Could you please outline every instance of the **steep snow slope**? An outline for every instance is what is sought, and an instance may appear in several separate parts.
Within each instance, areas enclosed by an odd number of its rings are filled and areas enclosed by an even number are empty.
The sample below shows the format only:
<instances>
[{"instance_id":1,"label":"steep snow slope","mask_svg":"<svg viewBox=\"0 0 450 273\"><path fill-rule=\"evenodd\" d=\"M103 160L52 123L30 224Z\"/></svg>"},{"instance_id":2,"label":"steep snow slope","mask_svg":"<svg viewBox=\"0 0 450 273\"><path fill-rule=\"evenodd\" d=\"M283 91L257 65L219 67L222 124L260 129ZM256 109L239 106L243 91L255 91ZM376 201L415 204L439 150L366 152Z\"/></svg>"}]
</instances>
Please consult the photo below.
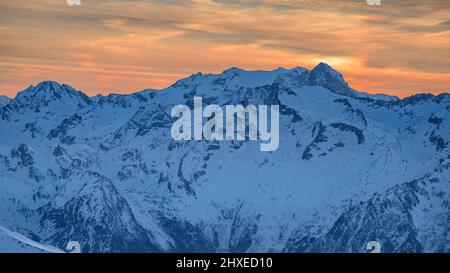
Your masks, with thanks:
<instances>
[{"instance_id":1,"label":"steep snow slope","mask_svg":"<svg viewBox=\"0 0 450 273\"><path fill-rule=\"evenodd\" d=\"M0 222L14 225L40 242L64 248L68 241L80 241L83 251L92 252L178 251L239 252L293 251L364 252L368 241L377 240L382 243L382 252L449 251L448 237L450 213L448 205L450 176L448 172L450 95L417 95L403 100L393 97L360 93L349 87L341 74L322 62L312 70L301 68L266 71L247 71L233 67L220 74L195 74L163 90L146 90L130 95L116 95L89 97L71 87L53 82L44 82L22 91L1 111L0 132ZM280 147L274 152L260 152L258 141L174 141L170 135L172 106L179 104L192 105L194 96L202 96L204 104L280 104Z\"/></svg>"},{"instance_id":2,"label":"steep snow slope","mask_svg":"<svg viewBox=\"0 0 450 273\"><path fill-rule=\"evenodd\" d=\"M57 248L51 246L43 245L32 240L16 232L11 231L0 225L0 252L8 253L15 252L38 253L44 252L45 253L64 253L63 251Z\"/></svg>"}]
</instances>

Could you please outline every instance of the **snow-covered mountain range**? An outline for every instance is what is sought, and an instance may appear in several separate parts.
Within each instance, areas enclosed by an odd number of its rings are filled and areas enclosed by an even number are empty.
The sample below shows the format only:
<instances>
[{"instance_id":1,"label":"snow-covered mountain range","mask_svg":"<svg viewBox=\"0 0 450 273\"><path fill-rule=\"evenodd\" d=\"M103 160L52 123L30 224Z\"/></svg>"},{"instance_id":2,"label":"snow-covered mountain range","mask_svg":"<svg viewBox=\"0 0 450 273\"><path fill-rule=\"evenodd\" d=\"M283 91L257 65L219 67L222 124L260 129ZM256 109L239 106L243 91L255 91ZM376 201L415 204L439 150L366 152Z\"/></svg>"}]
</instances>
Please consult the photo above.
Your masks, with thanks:
<instances>
[{"instance_id":1,"label":"snow-covered mountain range","mask_svg":"<svg viewBox=\"0 0 450 273\"><path fill-rule=\"evenodd\" d=\"M14 245L14 237L7 237L14 232L39 244L64 249L69 241L79 241L83 252L365 252L368 241L379 241L382 252L450 252L450 95L421 94L403 99L385 95L372 95L359 92L349 87L341 74L322 62L311 70L300 68L269 71L247 71L233 67L219 74L196 74L181 80L164 90L146 90L128 95L88 96L72 87L54 82L43 82L22 91L13 99L0 99L0 225L9 232L0 234L0 252L32 251L22 246ZM192 105L193 96L200 96L206 104L276 104L280 106L280 144L278 150L271 152L260 152L258 143L247 141L175 141L170 136L172 106L179 104Z\"/></svg>"}]
</instances>

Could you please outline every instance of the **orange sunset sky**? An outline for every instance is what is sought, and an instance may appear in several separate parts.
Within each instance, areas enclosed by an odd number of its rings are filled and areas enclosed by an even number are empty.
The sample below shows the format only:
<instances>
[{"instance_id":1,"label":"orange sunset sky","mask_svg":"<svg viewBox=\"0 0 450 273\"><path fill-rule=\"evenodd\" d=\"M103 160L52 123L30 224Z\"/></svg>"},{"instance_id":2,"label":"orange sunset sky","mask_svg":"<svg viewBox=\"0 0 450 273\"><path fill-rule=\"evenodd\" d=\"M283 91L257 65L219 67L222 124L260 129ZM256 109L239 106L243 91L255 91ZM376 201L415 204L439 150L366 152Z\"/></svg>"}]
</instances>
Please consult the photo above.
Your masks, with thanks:
<instances>
[{"instance_id":1,"label":"orange sunset sky","mask_svg":"<svg viewBox=\"0 0 450 273\"><path fill-rule=\"evenodd\" d=\"M450 0L382 0L382 6L369 6L365 0L182 0L81 0L82 6L68 6L65 0L35 0L11 1L1 0L0 8L0 94L14 97L16 93L30 85L45 80L53 80L70 85L90 95L101 93L129 93L148 88L164 88L179 79L200 71L206 73L218 73L232 66L250 70L301 67L311 68L321 61L326 62L341 72L353 88L372 93L387 93L403 97L417 93L428 92L433 93L450 92Z\"/></svg>"}]
</instances>

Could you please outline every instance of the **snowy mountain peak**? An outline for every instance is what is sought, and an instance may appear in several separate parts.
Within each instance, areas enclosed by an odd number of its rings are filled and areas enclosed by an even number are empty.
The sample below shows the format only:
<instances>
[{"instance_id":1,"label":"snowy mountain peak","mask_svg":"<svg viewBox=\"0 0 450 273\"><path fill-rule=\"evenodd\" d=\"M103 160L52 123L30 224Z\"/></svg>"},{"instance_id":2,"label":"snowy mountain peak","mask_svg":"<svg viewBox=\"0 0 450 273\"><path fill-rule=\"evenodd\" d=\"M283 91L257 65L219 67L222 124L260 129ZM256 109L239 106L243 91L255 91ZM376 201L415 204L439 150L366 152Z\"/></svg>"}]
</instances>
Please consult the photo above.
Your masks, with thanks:
<instances>
[{"instance_id":1,"label":"snowy mountain peak","mask_svg":"<svg viewBox=\"0 0 450 273\"><path fill-rule=\"evenodd\" d=\"M314 67L311 71L319 72L324 73L336 73L340 75L340 73L338 72L332 67L326 63L324 62L320 62L319 64Z\"/></svg>"},{"instance_id":2,"label":"snowy mountain peak","mask_svg":"<svg viewBox=\"0 0 450 273\"><path fill-rule=\"evenodd\" d=\"M333 91L340 93L347 94L351 94L350 89L348 85L345 81L343 76L337 71L327 64L322 62L321 62L309 72L308 76L308 80L309 80L311 84L314 84L325 87Z\"/></svg>"},{"instance_id":3,"label":"snowy mountain peak","mask_svg":"<svg viewBox=\"0 0 450 273\"><path fill-rule=\"evenodd\" d=\"M1 108L6 105L10 102L10 98L9 98L5 96L1 96L0 94L0 108Z\"/></svg>"},{"instance_id":4,"label":"snowy mountain peak","mask_svg":"<svg viewBox=\"0 0 450 273\"><path fill-rule=\"evenodd\" d=\"M246 70L236 67L231 67L227 69L222 72L221 74L231 74L236 73L245 72Z\"/></svg>"},{"instance_id":5,"label":"snowy mountain peak","mask_svg":"<svg viewBox=\"0 0 450 273\"><path fill-rule=\"evenodd\" d=\"M285 71L284 73L280 73L275 80L276 83L296 88L307 86L318 86L323 87L333 92L350 96L356 97L360 97L362 95L360 93L351 89L345 81L343 76L337 71L327 64L322 62L315 67L311 70L300 67Z\"/></svg>"},{"instance_id":6,"label":"snowy mountain peak","mask_svg":"<svg viewBox=\"0 0 450 273\"><path fill-rule=\"evenodd\" d=\"M35 86L31 86L26 89L18 94L16 98L26 97L49 96L53 96L59 98L65 95L74 96L78 96L84 94L65 84L60 84L54 81L44 81L39 83Z\"/></svg>"},{"instance_id":7,"label":"snowy mountain peak","mask_svg":"<svg viewBox=\"0 0 450 273\"><path fill-rule=\"evenodd\" d=\"M25 110L30 109L39 112L41 107L46 107L54 103L58 104L63 107L70 107L70 105L77 107L83 106L91 103L89 97L83 93L65 84L60 84L54 81L44 81L39 83L35 86L31 85L26 89L18 93L16 96L5 109L6 112Z\"/></svg>"},{"instance_id":8,"label":"snowy mountain peak","mask_svg":"<svg viewBox=\"0 0 450 273\"><path fill-rule=\"evenodd\" d=\"M57 89L61 87L62 85L55 81L50 81L51 80L47 81L43 81L37 84L36 88L39 89Z\"/></svg>"}]
</instances>

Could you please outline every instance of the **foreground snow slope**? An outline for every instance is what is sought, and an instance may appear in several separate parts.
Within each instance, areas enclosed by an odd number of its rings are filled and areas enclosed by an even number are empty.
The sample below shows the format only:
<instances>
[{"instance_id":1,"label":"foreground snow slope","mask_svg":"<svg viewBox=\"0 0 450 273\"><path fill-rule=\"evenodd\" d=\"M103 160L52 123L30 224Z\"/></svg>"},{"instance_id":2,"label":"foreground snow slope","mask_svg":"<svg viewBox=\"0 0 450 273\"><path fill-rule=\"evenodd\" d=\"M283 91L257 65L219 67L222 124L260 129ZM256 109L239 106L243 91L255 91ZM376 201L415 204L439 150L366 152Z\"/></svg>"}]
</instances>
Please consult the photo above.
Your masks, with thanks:
<instances>
[{"instance_id":1,"label":"foreground snow slope","mask_svg":"<svg viewBox=\"0 0 450 273\"><path fill-rule=\"evenodd\" d=\"M64 249L68 241L79 241L84 252L180 252L271 252L293 251L300 252L364 252L368 241L378 240L386 252L450 251L449 159L449 139L450 95L418 95L401 100L395 97L360 93L349 87L341 74L322 62L312 70L301 68L266 71L247 71L232 67L220 74L195 74L163 90L146 90L130 95L88 96L71 87L53 82L43 82L21 92L1 110L0 133L0 223L9 229L32 235L39 242ZM202 96L204 104L280 104L280 147L274 152L260 152L258 142L242 141L174 141L170 135L172 106L179 104L192 105L194 96Z\"/></svg>"},{"instance_id":2,"label":"foreground snow slope","mask_svg":"<svg viewBox=\"0 0 450 273\"><path fill-rule=\"evenodd\" d=\"M14 252L37 253L64 253L63 251L57 248L51 246L43 245L32 240L16 232L14 232L0 225L0 246L1 244L0 252L7 252L9 253Z\"/></svg>"}]
</instances>

